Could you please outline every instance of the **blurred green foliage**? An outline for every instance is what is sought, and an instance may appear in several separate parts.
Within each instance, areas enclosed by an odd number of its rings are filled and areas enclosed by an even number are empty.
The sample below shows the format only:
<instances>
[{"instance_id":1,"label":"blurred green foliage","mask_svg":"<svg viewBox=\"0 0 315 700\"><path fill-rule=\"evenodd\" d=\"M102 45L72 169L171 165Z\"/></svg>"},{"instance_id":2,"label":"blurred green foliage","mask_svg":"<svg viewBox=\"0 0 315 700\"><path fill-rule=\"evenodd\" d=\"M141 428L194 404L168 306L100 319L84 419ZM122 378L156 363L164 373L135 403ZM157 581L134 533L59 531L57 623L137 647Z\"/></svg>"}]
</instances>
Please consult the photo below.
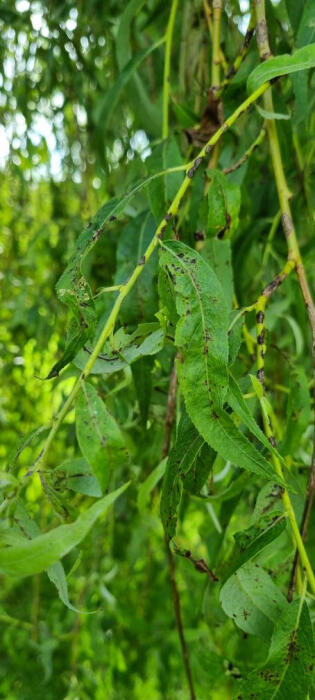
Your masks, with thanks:
<instances>
[{"instance_id":1,"label":"blurred green foliage","mask_svg":"<svg viewBox=\"0 0 315 700\"><path fill-rule=\"evenodd\" d=\"M165 34L170 6L161 0L102 1L40 0L3 0L0 9L0 142L3 153L0 174L0 228L2 297L0 311L1 424L0 473L10 469L21 485L28 516L44 532L74 519L94 502L85 487L77 488L73 475L81 456L72 409L68 414L50 448L42 478L29 476L52 419L71 390L81 367L80 355L53 381L43 381L64 351L69 312L56 296L55 286L73 254L78 236L104 202L123 195L139 179L189 160L197 153L188 131L201 121L210 83L211 45L202 0L183 0L176 15L171 64L171 139L167 147L161 141L164 46L159 46L143 60L122 87L116 81L132 57L149 48ZM134 334L137 322L156 325L141 331L143 339L160 324L167 341L148 354L112 373L96 369L91 382L121 429L131 459L117 464L110 478L109 491L131 478L132 484L105 519L97 522L81 545L63 558L70 602L80 613L65 606L45 572L22 580L1 576L0 611L0 696L8 700L110 699L186 700L189 696L174 616L171 587L159 509L162 473L161 463L170 372L174 361L172 313L162 302L168 298L160 277L160 305L158 309L156 256L122 308L119 318L124 332ZM174 558L186 637L197 698L219 700L238 697L240 680L265 663L269 642L237 626L220 603L220 591L235 552L234 535L255 526L261 499L274 503L269 483L230 464L207 448L196 468L202 470L202 459L209 462L209 493L219 497L204 501L186 480L178 512L177 542L213 567L221 582L217 586L185 557ZM296 278L292 275L269 302L267 316L266 386L275 417L276 437L289 468L287 475L298 520L302 513L312 449L310 330ZM230 303L235 295L240 307L249 305L280 270L287 255L266 139L244 164L228 176L229 190L242 199L230 242L220 262L215 243L207 242L202 255L214 267ZM115 292L98 293L105 287L121 283L131 272L181 181L181 172L158 179L130 199L118 221L112 221L84 262L84 272L93 293L99 330L115 299ZM291 194L293 213L308 278L314 277L312 167L314 148L314 76L306 72L282 81L274 90L275 110L292 118L276 121ZM267 18L273 54L287 53L314 41L311 2L267 2ZM181 240L194 247L199 234L208 228L208 198L203 198L204 176L198 173L177 220ZM252 391L249 374L254 372L255 314L248 314L245 336L236 333L233 370L253 415L259 420L258 402ZM217 168L222 170L238 160L256 138L263 119L255 107L235 124L222 140ZM289 527L255 559L285 596L294 554ZM227 0L222 17L221 44L230 65L242 46L249 17L247 3ZM225 118L246 98L246 78L260 60L253 40L246 58L223 96ZM24 519L16 513L14 497L8 488L8 524L13 528ZM307 545L310 559L315 551L314 518L312 514ZM145 498L137 496L146 479L158 467ZM41 428L17 456L26 436ZM180 394L177 400L177 424L183 409ZM221 273L230 264L234 276ZM124 335L117 339L123 356ZM110 109L109 90L116 104ZM6 520L0 531L5 537Z\"/></svg>"}]
</instances>

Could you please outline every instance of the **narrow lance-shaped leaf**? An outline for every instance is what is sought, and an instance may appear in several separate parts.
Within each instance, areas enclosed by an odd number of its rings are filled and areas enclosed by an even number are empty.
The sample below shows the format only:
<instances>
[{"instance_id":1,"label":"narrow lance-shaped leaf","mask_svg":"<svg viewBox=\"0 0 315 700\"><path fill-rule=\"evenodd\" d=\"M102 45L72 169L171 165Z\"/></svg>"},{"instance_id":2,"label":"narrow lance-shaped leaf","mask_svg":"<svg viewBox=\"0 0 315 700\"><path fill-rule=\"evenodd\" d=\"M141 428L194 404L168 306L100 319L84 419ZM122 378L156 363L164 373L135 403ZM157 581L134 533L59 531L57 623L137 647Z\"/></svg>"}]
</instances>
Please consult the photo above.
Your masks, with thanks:
<instances>
[{"instance_id":1,"label":"narrow lance-shaped leaf","mask_svg":"<svg viewBox=\"0 0 315 700\"><path fill-rule=\"evenodd\" d=\"M77 518L73 523L59 526L51 531L15 546L5 548L0 550L0 572L13 577L23 577L35 574L43 571L64 556L82 541L97 519L104 514L115 501L125 490L129 484L129 482L120 488L99 500Z\"/></svg>"},{"instance_id":2,"label":"narrow lance-shaped leaf","mask_svg":"<svg viewBox=\"0 0 315 700\"><path fill-rule=\"evenodd\" d=\"M230 416L222 407L228 388L228 372L227 368L228 346L228 314L222 288L214 272L198 253L180 242L171 241L163 245L163 250L160 261L170 278L174 287L177 311L180 317L176 328L175 343L181 353L178 368L179 383L184 396L187 410L198 431L213 449L235 465L277 481L282 481L275 476L273 468L261 453L256 449L236 426Z\"/></svg>"},{"instance_id":3,"label":"narrow lance-shaped leaf","mask_svg":"<svg viewBox=\"0 0 315 700\"><path fill-rule=\"evenodd\" d=\"M169 455L163 483L160 508L162 522L167 536L170 539L175 536L178 513L182 495L184 478L191 468L204 443L204 441L187 415L184 413L179 424L177 439L175 444Z\"/></svg>"},{"instance_id":4,"label":"narrow lance-shaped leaf","mask_svg":"<svg viewBox=\"0 0 315 700\"><path fill-rule=\"evenodd\" d=\"M301 437L309 424L311 417L311 400L307 377L303 367L295 367L290 374L290 391L287 404L286 415L287 420L285 437L281 447L282 454L293 456L300 443Z\"/></svg>"},{"instance_id":5,"label":"narrow lance-shaped leaf","mask_svg":"<svg viewBox=\"0 0 315 700\"><path fill-rule=\"evenodd\" d=\"M14 518L15 524L18 526L19 530L11 529L6 535L7 544L14 546L25 543L25 539L31 540L41 535L40 529L35 521L31 519L26 509L20 500L18 501L15 509ZM67 580L63 566L60 561L56 561L47 568L46 571L48 577L55 586L59 596L64 605L75 612L81 612L72 605L69 599L68 587Z\"/></svg>"},{"instance_id":6,"label":"narrow lance-shaped leaf","mask_svg":"<svg viewBox=\"0 0 315 700\"><path fill-rule=\"evenodd\" d=\"M123 435L113 416L109 413L105 405L98 395L94 387L88 383L84 383L77 397L75 406L76 414L76 429L78 442L83 455L88 462L93 472L98 479L104 493L107 486L111 472L128 461L128 455Z\"/></svg>"},{"instance_id":7,"label":"narrow lance-shaped leaf","mask_svg":"<svg viewBox=\"0 0 315 700\"><path fill-rule=\"evenodd\" d=\"M248 700L253 697L259 700L305 700L308 696L313 675L314 653L313 632L307 604L302 599L294 601L285 607L276 623L271 641L270 649L266 663L261 667L250 673L240 689L240 697L244 700Z\"/></svg>"},{"instance_id":8,"label":"narrow lance-shaped leaf","mask_svg":"<svg viewBox=\"0 0 315 700\"><path fill-rule=\"evenodd\" d=\"M230 372L229 392L227 400L232 409L242 422L265 448L272 454L282 461L282 457L271 444L251 414L241 392L240 388L232 374Z\"/></svg>"},{"instance_id":9,"label":"narrow lance-shaped leaf","mask_svg":"<svg viewBox=\"0 0 315 700\"><path fill-rule=\"evenodd\" d=\"M120 73L115 83L105 94L103 99L97 106L94 116L96 122L102 122L106 125L112 115L122 91L141 63L157 48L164 42L164 37L163 37L150 46L137 52L128 62Z\"/></svg>"},{"instance_id":10,"label":"narrow lance-shaped leaf","mask_svg":"<svg viewBox=\"0 0 315 700\"><path fill-rule=\"evenodd\" d=\"M132 364L132 375L138 401L139 409L143 425L145 428L148 417L152 390L152 376L151 374L154 360L151 356L139 358L138 361Z\"/></svg>"},{"instance_id":11,"label":"narrow lance-shaped leaf","mask_svg":"<svg viewBox=\"0 0 315 700\"><path fill-rule=\"evenodd\" d=\"M156 226L152 215L147 212L135 218L125 227L120 236L117 248L117 269L114 281L115 284L126 283L139 261L143 259L143 265L145 261L143 256L147 247L154 235ZM157 256L156 251L145 265L141 275L126 299L120 311L120 317L123 323L134 324L144 321L152 321L157 308L156 276L157 272Z\"/></svg>"},{"instance_id":12,"label":"narrow lance-shaped leaf","mask_svg":"<svg viewBox=\"0 0 315 700\"><path fill-rule=\"evenodd\" d=\"M139 73L134 71L124 88L127 97L139 121L147 130L155 135L159 135L161 118L159 109L157 105L153 103L152 99ZM132 58L132 46L131 25L132 21L146 1L144 0L130 0L130 2L126 3L121 17L116 38L116 48L117 62L120 72L124 69Z\"/></svg>"},{"instance_id":13,"label":"narrow lance-shaped leaf","mask_svg":"<svg viewBox=\"0 0 315 700\"><path fill-rule=\"evenodd\" d=\"M250 95L252 93L264 83L275 78L288 74L311 68L315 66L315 44L310 44L297 50L292 54L283 54L269 59L255 68L249 76L247 83L247 90Z\"/></svg>"},{"instance_id":14,"label":"narrow lance-shaped leaf","mask_svg":"<svg viewBox=\"0 0 315 700\"><path fill-rule=\"evenodd\" d=\"M164 458L157 467L155 467L146 479L140 484L138 493L137 502L138 507L140 511L143 511L148 503L150 495L153 490L159 481L162 477L164 475L167 463L167 458Z\"/></svg>"},{"instance_id":15,"label":"narrow lance-shaped leaf","mask_svg":"<svg viewBox=\"0 0 315 700\"><path fill-rule=\"evenodd\" d=\"M210 182L208 193L208 219L207 234L210 236L218 236L220 239L224 237L230 237L238 227L238 218L241 201L240 187L229 182L227 176L223 173L217 170L210 170L206 172Z\"/></svg>"},{"instance_id":16,"label":"narrow lance-shaped leaf","mask_svg":"<svg viewBox=\"0 0 315 700\"><path fill-rule=\"evenodd\" d=\"M231 250L231 242L228 240L220 240L216 238L211 238L206 240L201 252L202 257L203 257L214 271L223 288L224 294L228 309L232 309L234 290L233 274Z\"/></svg>"},{"instance_id":17,"label":"narrow lance-shaped leaf","mask_svg":"<svg viewBox=\"0 0 315 700\"><path fill-rule=\"evenodd\" d=\"M197 495L199 494L207 479L212 469L216 454L208 444L204 442L190 470L183 477L183 485L185 490L192 494Z\"/></svg>"},{"instance_id":18,"label":"narrow lance-shaped leaf","mask_svg":"<svg viewBox=\"0 0 315 700\"><path fill-rule=\"evenodd\" d=\"M245 563L250 560L283 533L286 527L286 519L282 516L275 519L266 518L259 523L259 525L253 526L244 531L234 534L234 538L236 542L238 551L229 571L228 576L230 576Z\"/></svg>"},{"instance_id":19,"label":"narrow lance-shaped leaf","mask_svg":"<svg viewBox=\"0 0 315 700\"><path fill-rule=\"evenodd\" d=\"M180 186L183 179L183 173L179 171L180 172L170 173L161 178L152 181L147 188L147 194L150 208L158 224L164 216L165 212ZM176 167L181 166L183 161L179 147L175 139L165 140L162 143L155 147L152 153L146 161L146 165L150 174Z\"/></svg>"}]
</instances>

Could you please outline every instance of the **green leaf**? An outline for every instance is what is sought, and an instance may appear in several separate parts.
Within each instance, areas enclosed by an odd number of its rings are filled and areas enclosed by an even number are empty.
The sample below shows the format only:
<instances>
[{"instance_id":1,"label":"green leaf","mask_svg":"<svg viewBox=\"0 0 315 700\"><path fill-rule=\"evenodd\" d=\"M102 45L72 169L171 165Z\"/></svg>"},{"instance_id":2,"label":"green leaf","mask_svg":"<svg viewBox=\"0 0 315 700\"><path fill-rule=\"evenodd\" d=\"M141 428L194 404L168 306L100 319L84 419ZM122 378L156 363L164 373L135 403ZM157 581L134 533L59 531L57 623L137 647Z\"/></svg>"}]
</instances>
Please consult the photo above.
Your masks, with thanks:
<instances>
[{"instance_id":1,"label":"green leaf","mask_svg":"<svg viewBox=\"0 0 315 700\"><path fill-rule=\"evenodd\" d=\"M244 700L248 700L253 697L258 700L300 700L307 699L313 675L314 651L313 634L309 611L306 603L303 599L294 601L285 607L275 625L267 660L264 665L249 674L246 681L241 685L239 697Z\"/></svg>"},{"instance_id":2,"label":"green leaf","mask_svg":"<svg viewBox=\"0 0 315 700\"><path fill-rule=\"evenodd\" d=\"M0 573L13 577L23 577L39 573L44 570L63 557L83 540L97 519L103 515L128 486L129 482L117 490L99 500L83 513L71 524L63 525L16 546L9 547L0 550Z\"/></svg>"},{"instance_id":3,"label":"green leaf","mask_svg":"<svg viewBox=\"0 0 315 700\"><path fill-rule=\"evenodd\" d=\"M227 399L230 406L235 413L262 445L272 454L278 458L282 463L283 461L281 456L275 448L270 443L267 437L259 427L256 421L251 414L245 400L244 399L238 384L232 374L230 373L229 393Z\"/></svg>"},{"instance_id":4,"label":"green leaf","mask_svg":"<svg viewBox=\"0 0 315 700\"><path fill-rule=\"evenodd\" d=\"M201 252L202 257L203 257L214 271L223 288L224 294L228 309L232 309L234 293L234 287L232 261L231 246L231 242L228 240L220 240L216 238L212 238L206 240Z\"/></svg>"},{"instance_id":5,"label":"green leaf","mask_svg":"<svg viewBox=\"0 0 315 700\"><path fill-rule=\"evenodd\" d=\"M140 124L143 124L147 131L152 132L158 137L160 133L161 123L161 118L158 107L153 102L138 72L133 74L125 86L125 90L128 100L131 104ZM131 25L133 19L144 4L146 0L130 0L126 5L120 19L116 40L116 50L118 67L120 72L125 68L132 58L132 48Z\"/></svg>"},{"instance_id":6,"label":"green leaf","mask_svg":"<svg viewBox=\"0 0 315 700\"><path fill-rule=\"evenodd\" d=\"M221 589L220 598L221 604L225 613L232 618L236 625L246 633L255 635L264 640L269 641L280 614L285 610L288 604L285 598L279 589L272 581L270 577L259 565L249 562L240 568L229 578Z\"/></svg>"},{"instance_id":7,"label":"green leaf","mask_svg":"<svg viewBox=\"0 0 315 700\"><path fill-rule=\"evenodd\" d=\"M20 456L24 449L30 445L33 441L37 444L36 438L43 439L49 431L49 425L45 425L34 429L30 431L27 435L23 435L17 442L11 450L8 456L7 461L7 469L12 470L15 466Z\"/></svg>"},{"instance_id":8,"label":"green leaf","mask_svg":"<svg viewBox=\"0 0 315 700\"><path fill-rule=\"evenodd\" d=\"M180 125L185 128L193 127L195 125L199 123L199 117L194 112L189 109L187 105L178 103L172 95L172 108Z\"/></svg>"},{"instance_id":9,"label":"green leaf","mask_svg":"<svg viewBox=\"0 0 315 700\"><path fill-rule=\"evenodd\" d=\"M231 237L237 228L239 221L239 215L241 200L241 194L240 187L230 183L228 178L225 174L218 170L210 170L206 172L210 182L208 193L208 219L207 234L210 236L216 236L220 238L227 237Z\"/></svg>"},{"instance_id":10,"label":"green leaf","mask_svg":"<svg viewBox=\"0 0 315 700\"><path fill-rule=\"evenodd\" d=\"M142 257L147 247L154 235L156 226L153 217L150 213L144 213L137 217L126 226L120 237L117 249L117 269L115 277L114 284L118 284L125 283ZM157 307L156 277L157 271L157 254L156 251L145 265L141 275L133 288L125 300L120 312L120 316L123 322L130 324L153 320Z\"/></svg>"},{"instance_id":11,"label":"green leaf","mask_svg":"<svg viewBox=\"0 0 315 700\"><path fill-rule=\"evenodd\" d=\"M150 208L157 224L159 223L164 216L170 204L181 184L183 179L183 173L181 171L167 174L162 178L157 179L150 182L147 188L147 194ZM148 169L148 173L153 175L155 173L168 170L174 167L179 167L183 165L183 159L181 155L179 147L175 138L165 140L154 148L152 153L146 160L146 165Z\"/></svg>"},{"instance_id":12,"label":"green leaf","mask_svg":"<svg viewBox=\"0 0 315 700\"><path fill-rule=\"evenodd\" d=\"M103 493L107 486L111 473L128 461L128 455L123 435L115 420L108 411L105 405L98 395L94 387L88 383L82 383L82 387L77 396L75 404L76 420L76 430L78 442L82 453L100 483Z\"/></svg>"},{"instance_id":13,"label":"green leaf","mask_svg":"<svg viewBox=\"0 0 315 700\"><path fill-rule=\"evenodd\" d=\"M263 517L275 518L283 514L282 492L283 492L282 488L277 484L270 482L262 487L257 496L254 511L251 517L251 524L259 524Z\"/></svg>"},{"instance_id":14,"label":"green leaf","mask_svg":"<svg viewBox=\"0 0 315 700\"><path fill-rule=\"evenodd\" d=\"M67 476L66 477L66 487L78 493L96 498L102 497L102 492L98 480L92 473L86 460L81 458L72 458L74 459L69 459L63 462L55 469L55 473Z\"/></svg>"},{"instance_id":15,"label":"green leaf","mask_svg":"<svg viewBox=\"0 0 315 700\"><path fill-rule=\"evenodd\" d=\"M184 413L179 424L176 442L168 457L166 470L163 482L160 507L161 517L166 536L170 539L174 537L176 530L177 518L182 495L184 478L191 468L204 443L203 439L198 433L188 416Z\"/></svg>"},{"instance_id":16,"label":"green leaf","mask_svg":"<svg viewBox=\"0 0 315 700\"><path fill-rule=\"evenodd\" d=\"M178 374L180 386L184 396L187 410L198 431L213 449L231 463L276 481L281 481L275 475L273 468L234 424L232 419L222 407L228 388L227 356L228 352L228 316L222 288L215 274L200 255L182 243L170 241L163 245L160 263L167 273L174 287L177 311L180 317L176 328L175 343L180 353L178 364Z\"/></svg>"},{"instance_id":17,"label":"green leaf","mask_svg":"<svg viewBox=\"0 0 315 700\"><path fill-rule=\"evenodd\" d=\"M301 8L303 13L301 17L298 29L296 42L298 47L300 47L311 44L315 38L314 13L313 0L305 0L303 9Z\"/></svg>"},{"instance_id":18,"label":"green leaf","mask_svg":"<svg viewBox=\"0 0 315 700\"><path fill-rule=\"evenodd\" d=\"M207 479L213 466L216 454L208 444L204 443L193 464L189 471L183 477L183 485L185 490L194 495L199 494Z\"/></svg>"},{"instance_id":19,"label":"green leaf","mask_svg":"<svg viewBox=\"0 0 315 700\"><path fill-rule=\"evenodd\" d=\"M181 242L170 241L162 245L162 253L160 259L160 263L167 273L174 287L177 311L180 317L176 330L175 344L181 353L181 360L179 364L179 376L183 385L193 393L195 401L197 385L202 385L202 392L206 399L208 408L212 405L216 407L222 406L227 391L228 377L227 369L228 347L227 331L228 325L228 314L222 288L214 272L199 254Z\"/></svg>"},{"instance_id":20,"label":"green leaf","mask_svg":"<svg viewBox=\"0 0 315 700\"><path fill-rule=\"evenodd\" d=\"M147 356L155 355L162 349L164 342L164 334L158 323L141 323L134 332L130 334L125 332L122 327L113 335L113 343L106 342L93 367L91 374L100 374L109 375L121 370L136 361ZM92 351L87 346L75 357L74 364L81 369L83 369L87 361L89 355Z\"/></svg>"},{"instance_id":21,"label":"green leaf","mask_svg":"<svg viewBox=\"0 0 315 700\"><path fill-rule=\"evenodd\" d=\"M245 489L250 483L249 477L246 472L242 472L240 475L232 479L228 487L222 490L206 496L202 496L202 500L207 502L216 501L228 501L232 499Z\"/></svg>"},{"instance_id":22,"label":"green leaf","mask_svg":"<svg viewBox=\"0 0 315 700\"><path fill-rule=\"evenodd\" d=\"M137 502L138 508L140 512L144 511L149 502L150 495L153 490L162 477L164 475L167 463L167 457L160 462L160 463L149 475L141 484L138 491Z\"/></svg>"},{"instance_id":23,"label":"green leaf","mask_svg":"<svg viewBox=\"0 0 315 700\"><path fill-rule=\"evenodd\" d=\"M308 380L303 367L294 367L290 374L290 382L289 387L290 391L287 403L286 414L286 427L285 436L281 448L281 453L285 455L289 455L293 456L299 447L302 436L311 421L311 399L308 384Z\"/></svg>"},{"instance_id":24,"label":"green leaf","mask_svg":"<svg viewBox=\"0 0 315 700\"><path fill-rule=\"evenodd\" d=\"M243 332L242 332L244 321L244 316L240 316L235 322L229 332L229 364L231 368L237 359L242 342L243 336ZM230 319L232 324L235 317L239 312L236 310L231 312Z\"/></svg>"},{"instance_id":25,"label":"green leaf","mask_svg":"<svg viewBox=\"0 0 315 700\"><path fill-rule=\"evenodd\" d=\"M0 474L0 490L3 490L9 488L14 488L18 485L18 481L13 475L8 472L1 471Z\"/></svg>"},{"instance_id":26,"label":"green leaf","mask_svg":"<svg viewBox=\"0 0 315 700\"><path fill-rule=\"evenodd\" d=\"M297 32L302 15L303 11L303 3L297 3L296 0L285 0L285 4L291 25L295 33Z\"/></svg>"},{"instance_id":27,"label":"green leaf","mask_svg":"<svg viewBox=\"0 0 315 700\"><path fill-rule=\"evenodd\" d=\"M273 119L280 120L288 120L292 117L291 116L290 114L281 114L283 113L270 112L266 110L258 105L256 105L256 108L260 115L265 119L270 120L275 120Z\"/></svg>"},{"instance_id":28,"label":"green leaf","mask_svg":"<svg viewBox=\"0 0 315 700\"><path fill-rule=\"evenodd\" d=\"M152 387L152 378L151 374L154 360L149 356L147 357L142 357L132 364L132 374L140 411L140 413L143 425L145 427L147 422L149 411Z\"/></svg>"},{"instance_id":29,"label":"green leaf","mask_svg":"<svg viewBox=\"0 0 315 700\"><path fill-rule=\"evenodd\" d=\"M261 520L258 525L254 525L244 531L235 533L234 536L239 552L229 571L228 577L230 576L238 569L251 559L282 534L286 527L286 519L281 516L277 518L267 519L266 518Z\"/></svg>"},{"instance_id":30,"label":"green leaf","mask_svg":"<svg viewBox=\"0 0 315 700\"><path fill-rule=\"evenodd\" d=\"M17 546L25 544L25 538L32 539L40 536L40 530L35 521L30 518L28 513L21 501L18 501L15 511L14 518L16 525L20 528L15 530L11 529L9 532L5 533L5 537L1 538L1 543L11 546ZM46 572L50 580L56 587L60 598L66 607L76 612L81 612L71 604L69 598L67 581L63 566L59 560L47 567Z\"/></svg>"},{"instance_id":31,"label":"green leaf","mask_svg":"<svg viewBox=\"0 0 315 700\"><path fill-rule=\"evenodd\" d=\"M116 81L109 90L107 90L102 99L98 104L94 112L94 118L96 122L102 124L102 128L106 127L116 107L119 98L123 90L130 79L133 76L140 65L148 56L164 42L164 36L149 47L139 51L132 57L121 71Z\"/></svg>"},{"instance_id":32,"label":"green leaf","mask_svg":"<svg viewBox=\"0 0 315 700\"><path fill-rule=\"evenodd\" d=\"M249 76L247 82L247 88L248 94L252 94L264 83L275 78L302 70L309 69L315 66L315 44L310 44L297 50L292 54L283 54L277 57L273 57L256 67Z\"/></svg>"},{"instance_id":33,"label":"green leaf","mask_svg":"<svg viewBox=\"0 0 315 700\"><path fill-rule=\"evenodd\" d=\"M59 561L57 561L47 568L47 574L50 580L55 586L58 592L59 597L66 607L73 611L77 613L86 614L85 611L81 611L75 607L71 604L69 598L67 580L64 569L63 564Z\"/></svg>"}]
</instances>

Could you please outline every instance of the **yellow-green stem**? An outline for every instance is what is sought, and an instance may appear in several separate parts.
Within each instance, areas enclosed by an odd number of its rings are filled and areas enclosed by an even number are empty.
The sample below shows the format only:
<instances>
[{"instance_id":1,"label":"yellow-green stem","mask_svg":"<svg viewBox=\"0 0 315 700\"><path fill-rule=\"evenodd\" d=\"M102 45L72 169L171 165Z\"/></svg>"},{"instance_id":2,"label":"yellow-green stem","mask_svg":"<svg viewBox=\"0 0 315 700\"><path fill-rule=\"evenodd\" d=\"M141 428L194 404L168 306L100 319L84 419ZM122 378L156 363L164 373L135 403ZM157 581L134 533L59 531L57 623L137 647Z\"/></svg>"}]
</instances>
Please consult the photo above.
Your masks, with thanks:
<instances>
[{"instance_id":1,"label":"yellow-green stem","mask_svg":"<svg viewBox=\"0 0 315 700\"><path fill-rule=\"evenodd\" d=\"M212 88L215 92L219 90L220 84L220 44L221 24L222 2L221 0L213 0L213 30L212 53L211 83Z\"/></svg>"},{"instance_id":2,"label":"yellow-green stem","mask_svg":"<svg viewBox=\"0 0 315 700\"><path fill-rule=\"evenodd\" d=\"M164 139L168 138L169 110L170 76L171 53L173 32L176 13L178 4L178 0L172 0L171 8L165 39L165 58L164 65L163 88L163 109L162 132L162 138Z\"/></svg>"},{"instance_id":3,"label":"yellow-green stem","mask_svg":"<svg viewBox=\"0 0 315 700\"><path fill-rule=\"evenodd\" d=\"M300 533L295 514L290 497L286 489L284 489L282 496L283 504L290 522L296 546L298 550L301 562L306 574L310 586L313 593L315 593L315 577ZM270 418L264 397L260 397L260 403L262 412L265 434L271 440L273 440L273 432ZM272 459L274 464L275 470L280 477L284 479L282 468L280 462L276 456L272 454Z\"/></svg>"},{"instance_id":4,"label":"yellow-green stem","mask_svg":"<svg viewBox=\"0 0 315 700\"><path fill-rule=\"evenodd\" d=\"M204 9L206 20L208 27L211 43L213 42L213 28L211 8L209 4L208 0L203 0ZM228 64L224 54L221 48L220 49L219 53L220 61L220 62L225 73L227 73L228 69Z\"/></svg>"}]
</instances>

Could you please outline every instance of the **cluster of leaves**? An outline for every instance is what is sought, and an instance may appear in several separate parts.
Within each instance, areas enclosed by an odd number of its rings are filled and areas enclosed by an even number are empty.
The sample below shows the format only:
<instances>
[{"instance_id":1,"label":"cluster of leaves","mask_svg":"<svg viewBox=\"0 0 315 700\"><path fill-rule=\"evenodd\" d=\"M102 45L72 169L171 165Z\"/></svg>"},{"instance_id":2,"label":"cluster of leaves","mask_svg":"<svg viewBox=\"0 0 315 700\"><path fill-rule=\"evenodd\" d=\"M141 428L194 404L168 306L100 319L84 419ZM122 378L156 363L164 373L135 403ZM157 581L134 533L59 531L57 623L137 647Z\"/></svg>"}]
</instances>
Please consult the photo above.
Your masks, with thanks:
<instances>
[{"instance_id":1,"label":"cluster of leaves","mask_svg":"<svg viewBox=\"0 0 315 700\"><path fill-rule=\"evenodd\" d=\"M10 291L1 313L7 326L2 338L5 388L1 420L6 429L2 448L0 570L3 581L0 616L5 653L0 663L0 693L15 700L39 697L56 698L189 698L174 617L171 587L180 598L184 641L192 676L191 698L306 698L312 694L312 596L301 568L298 593L291 604L286 598L295 552L292 531L281 496L288 492L299 524L302 517L312 454L310 333L302 295L293 272L268 302L266 313L267 351L264 358L266 395L256 377L256 302L263 288L282 270L287 257L270 154L262 127L275 118L292 198L293 217L307 274L311 273L312 202L310 180L313 147L312 86L315 58L311 1L267 3L267 20L274 57L260 66L255 40L244 42L244 25L250 17L235 1L226 3L221 20L221 47L230 66L240 51L244 59L217 101L209 90L214 49L208 33L208 3L186 0L176 14L172 45L170 121L167 138L161 139L161 110L167 77L163 73L168 8L164 2L94 3L45 3L22 1L5 3L0 10L7 45L0 46L6 68L1 108L6 126L13 112L24 115L24 134L12 130L8 163L1 174L3 241L7 263L6 284ZM198 149L240 105L266 81L291 73L273 87L275 114L257 106L234 120L216 149L198 156ZM54 175L44 137L38 143L32 138L44 100L58 147L61 171ZM262 404L273 424L276 441L268 439L261 416ZM309 559L315 551L311 517L307 546Z\"/></svg>"}]
</instances>

